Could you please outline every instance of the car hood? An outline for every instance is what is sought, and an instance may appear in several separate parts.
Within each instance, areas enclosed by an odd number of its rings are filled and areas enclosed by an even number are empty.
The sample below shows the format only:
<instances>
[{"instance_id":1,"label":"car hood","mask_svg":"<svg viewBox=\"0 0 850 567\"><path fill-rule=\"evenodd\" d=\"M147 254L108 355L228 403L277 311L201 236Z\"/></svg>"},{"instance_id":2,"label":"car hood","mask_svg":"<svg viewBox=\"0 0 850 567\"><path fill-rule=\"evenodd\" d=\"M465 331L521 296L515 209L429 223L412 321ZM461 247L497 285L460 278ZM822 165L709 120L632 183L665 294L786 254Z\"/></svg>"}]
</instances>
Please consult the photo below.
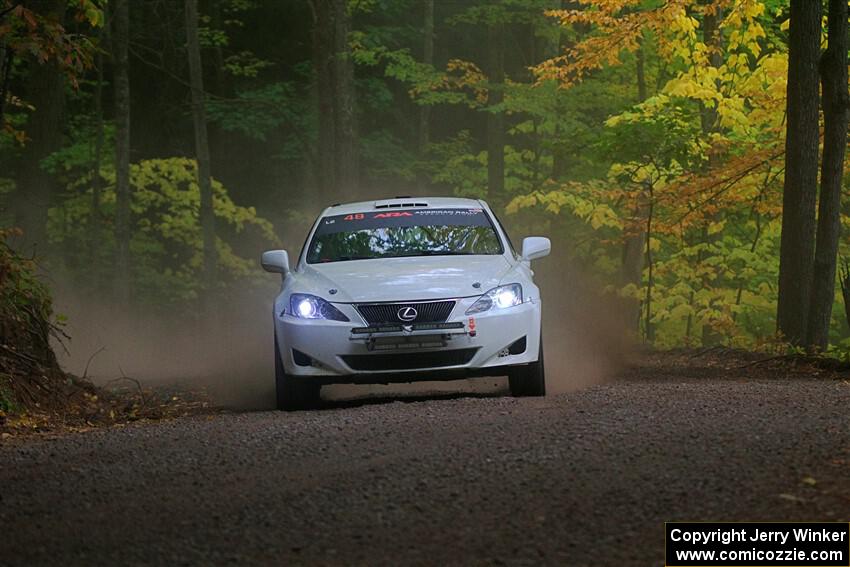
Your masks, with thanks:
<instances>
[{"instance_id":1,"label":"car hood","mask_svg":"<svg viewBox=\"0 0 850 567\"><path fill-rule=\"evenodd\" d=\"M501 255L482 256L438 256L360 260L308 265L299 275L294 291L313 293L337 303L426 300L453 297L463 297L479 295L498 285L513 266ZM330 289L339 290L333 295L328 294ZM475 282L481 283L480 287L472 287Z\"/></svg>"}]
</instances>

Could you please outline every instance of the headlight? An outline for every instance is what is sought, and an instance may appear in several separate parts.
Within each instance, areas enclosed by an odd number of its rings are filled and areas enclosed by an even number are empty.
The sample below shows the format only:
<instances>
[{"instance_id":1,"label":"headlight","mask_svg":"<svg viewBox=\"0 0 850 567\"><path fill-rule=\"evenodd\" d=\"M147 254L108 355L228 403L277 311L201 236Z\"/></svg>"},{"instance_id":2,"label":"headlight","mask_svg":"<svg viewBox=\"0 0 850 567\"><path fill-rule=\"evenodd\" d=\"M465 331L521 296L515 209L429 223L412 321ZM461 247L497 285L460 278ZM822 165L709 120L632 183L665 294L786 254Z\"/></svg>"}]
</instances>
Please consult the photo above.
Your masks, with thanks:
<instances>
[{"instance_id":1,"label":"headlight","mask_svg":"<svg viewBox=\"0 0 850 567\"><path fill-rule=\"evenodd\" d=\"M307 319L322 319L349 322L348 318L329 302L319 297L307 294L294 293L290 297L290 314L295 317Z\"/></svg>"},{"instance_id":2,"label":"headlight","mask_svg":"<svg viewBox=\"0 0 850 567\"><path fill-rule=\"evenodd\" d=\"M522 289L520 284L509 284L492 289L480 297L466 312L467 315L484 312L494 308L501 309L521 304L523 302L522 293Z\"/></svg>"}]
</instances>

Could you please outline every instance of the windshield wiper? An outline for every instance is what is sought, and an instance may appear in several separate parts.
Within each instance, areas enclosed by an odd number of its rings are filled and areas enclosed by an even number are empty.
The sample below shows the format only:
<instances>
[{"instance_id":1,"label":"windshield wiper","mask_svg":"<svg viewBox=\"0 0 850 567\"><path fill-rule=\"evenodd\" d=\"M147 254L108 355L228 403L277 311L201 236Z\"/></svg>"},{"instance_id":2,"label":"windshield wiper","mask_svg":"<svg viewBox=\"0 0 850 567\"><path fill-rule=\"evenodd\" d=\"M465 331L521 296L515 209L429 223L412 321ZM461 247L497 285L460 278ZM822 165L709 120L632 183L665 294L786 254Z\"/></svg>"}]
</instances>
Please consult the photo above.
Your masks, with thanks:
<instances>
[{"instance_id":1,"label":"windshield wiper","mask_svg":"<svg viewBox=\"0 0 850 567\"><path fill-rule=\"evenodd\" d=\"M356 255L348 256L339 256L332 259L321 260L320 263L325 263L343 261L351 261L371 259L402 258L428 256L454 256L477 255L473 253L450 251L432 251L426 250L424 251L418 251L414 253L391 255L369 256L360 256Z\"/></svg>"},{"instance_id":2,"label":"windshield wiper","mask_svg":"<svg viewBox=\"0 0 850 567\"><path fill-rule=\"evenodd\" d=\"M357 260L372 259L375 257L367 256L339 256L330 261L334 262L339 261L350 261Z\"/></svg>"},{"instance_id":3,"label":"windshield wiper","mask_svg":"<svg viewBox=\"0 0 850 567\"><path fill-rule=\"evenodd\" d=\"M337 256L334 258L326 258L319 260L318 264L327 264L331 262L347 262L351 260L370 260L374 259L374 256Z\"/></svg>"},{"instance_id":4,"label":"windshield wiper","mask_svg":"<svg viewBox=\"0 0 850 567\"><path fill-rule=\"evenodd\" d=\"M408 256L452 256L475 255L471 253L452 251L439 251L428 250L424 251L420 251L415 254L411 254Z\"/></svg>"}]
</instances>

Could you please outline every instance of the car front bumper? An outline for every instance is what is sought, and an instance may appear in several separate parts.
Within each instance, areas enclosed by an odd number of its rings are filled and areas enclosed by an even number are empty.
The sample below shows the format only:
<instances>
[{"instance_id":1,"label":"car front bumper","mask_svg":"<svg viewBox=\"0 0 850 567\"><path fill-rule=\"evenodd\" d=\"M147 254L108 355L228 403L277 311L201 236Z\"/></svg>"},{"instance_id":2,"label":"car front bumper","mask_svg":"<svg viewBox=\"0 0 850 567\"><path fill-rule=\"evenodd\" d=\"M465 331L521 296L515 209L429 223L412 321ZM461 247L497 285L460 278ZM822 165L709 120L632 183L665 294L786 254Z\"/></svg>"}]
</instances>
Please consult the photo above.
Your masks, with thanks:
<instances>
[{"instance_id":1,"label":"car front bumper","mask_svg":"<svg viewBox=\"0 0 850 567\"><path fill-rule=\"evenodd\" d=\"M287 315L275 316L279 352L287 375L313 377L325 383L368 382L390 382L457 378L478 375L505 375L507 366L527 364L538 360L542 303L536 299L505 309L495 309L470 316L464 314L477 298L460 298L443 327L423 330L413 327L400 327L391 330L368 328L352 304L334 304L351 322L301 319ZM517 352L523 338L525 349Z\"/></svg>"}]
</instances>

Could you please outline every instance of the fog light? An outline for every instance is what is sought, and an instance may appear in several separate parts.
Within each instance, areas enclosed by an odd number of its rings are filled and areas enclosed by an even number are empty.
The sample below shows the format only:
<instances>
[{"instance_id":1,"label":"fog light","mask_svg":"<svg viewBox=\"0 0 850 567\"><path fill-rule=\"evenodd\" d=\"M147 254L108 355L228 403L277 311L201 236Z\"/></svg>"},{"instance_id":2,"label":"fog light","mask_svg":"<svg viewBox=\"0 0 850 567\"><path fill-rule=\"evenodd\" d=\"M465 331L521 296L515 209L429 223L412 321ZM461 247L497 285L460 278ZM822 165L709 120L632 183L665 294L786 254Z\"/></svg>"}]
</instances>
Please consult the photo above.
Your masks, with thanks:
<instances>
[{"instance_id":1,"label":"fog light","mask_svg":"<svg viewBox=\"0 0 850 567\"><path fill-rule=\"evenodd\" d=\"M312 358L302 352L292 348L293 359L295 364L299 366L305 367L314 365Z\"/></svg>"}]
</instances>

